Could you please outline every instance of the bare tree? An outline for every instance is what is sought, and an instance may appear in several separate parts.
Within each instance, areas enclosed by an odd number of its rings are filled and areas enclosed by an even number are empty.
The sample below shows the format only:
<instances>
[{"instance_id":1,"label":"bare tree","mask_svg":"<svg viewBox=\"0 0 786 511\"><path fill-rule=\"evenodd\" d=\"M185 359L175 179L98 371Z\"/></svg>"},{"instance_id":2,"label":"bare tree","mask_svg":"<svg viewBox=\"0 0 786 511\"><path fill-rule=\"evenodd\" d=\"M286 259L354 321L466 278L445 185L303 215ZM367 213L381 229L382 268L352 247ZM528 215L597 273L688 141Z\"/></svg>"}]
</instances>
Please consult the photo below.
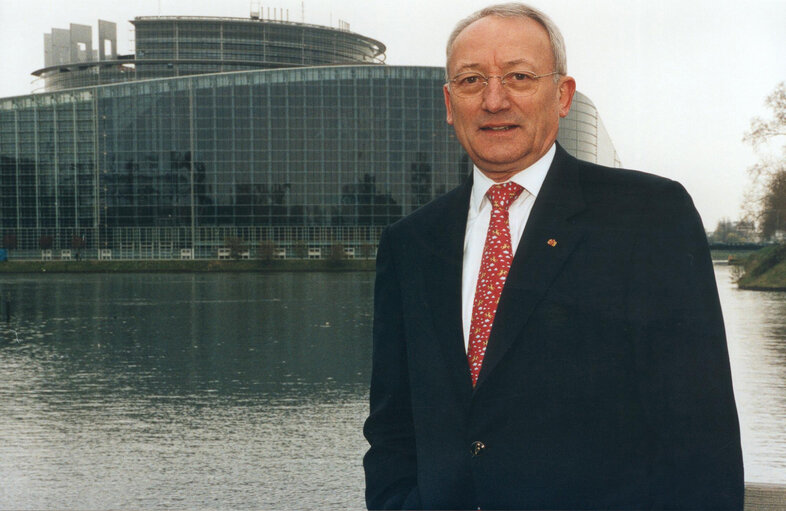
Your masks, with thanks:
<instances>
[{"instance_id":1,"label":"bare tree","mask_svg":"<svg viewBox=\"0 0 786 511\"><path fill-rule=\"evenodd\" d=\"M756 118L752 119L750 128L743 137L743 141L750 144L759 155L759 162L748 168L752 181L751 188L746 195L746 213L751 219L756 221L764 239L769 238L778 231L786 230L786 83L781 82L765 100L765 104L772 113L772 117L768 119Z\"/></svg>"},{"instance_id":2,"label":"bare tree","mask_svg":"<svg viewBox=\"0 0 786 511\"><path fill-rule=\"evenodd\" d=\"M786 82L782 82L777 85L775 89L765 100L765 105L773 111L773 119L766 120L756 117L752 119L750 131L746 132L743 140L748 143L756 147L768 142L775 137L786 136ZM782 149L786 149L785 145Z\"/></svg>"}]
</instances>

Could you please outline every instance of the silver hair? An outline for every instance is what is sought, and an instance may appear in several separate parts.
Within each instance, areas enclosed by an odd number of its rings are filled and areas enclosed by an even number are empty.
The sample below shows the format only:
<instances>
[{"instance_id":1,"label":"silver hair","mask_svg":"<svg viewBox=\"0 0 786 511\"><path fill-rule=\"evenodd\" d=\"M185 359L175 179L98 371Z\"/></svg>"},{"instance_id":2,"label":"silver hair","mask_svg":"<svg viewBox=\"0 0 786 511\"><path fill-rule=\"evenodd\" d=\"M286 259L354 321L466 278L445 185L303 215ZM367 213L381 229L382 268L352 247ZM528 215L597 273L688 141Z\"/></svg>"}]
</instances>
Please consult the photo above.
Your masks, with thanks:
<instances>
[{"instance_id":1,"label":"silver hair","mask_svg":"<svg viewBox=\"0 0 786 511\"><path fill-rule=\"evenodd\" d=\"M530 6L520 3L508 3L489 6L478 11L459 21L449 36L446 49L446 79L450 80L448 66L455 40L460 33L471 24L487 16L496 16L506 18L514 17L529 18L539 23L547 31L555 65L554 71L560 74L555 76L555 80L559 80L559 75L567 75L567 60L564 40L558 27L546 14Z\"/></svg>"}]
</instances>

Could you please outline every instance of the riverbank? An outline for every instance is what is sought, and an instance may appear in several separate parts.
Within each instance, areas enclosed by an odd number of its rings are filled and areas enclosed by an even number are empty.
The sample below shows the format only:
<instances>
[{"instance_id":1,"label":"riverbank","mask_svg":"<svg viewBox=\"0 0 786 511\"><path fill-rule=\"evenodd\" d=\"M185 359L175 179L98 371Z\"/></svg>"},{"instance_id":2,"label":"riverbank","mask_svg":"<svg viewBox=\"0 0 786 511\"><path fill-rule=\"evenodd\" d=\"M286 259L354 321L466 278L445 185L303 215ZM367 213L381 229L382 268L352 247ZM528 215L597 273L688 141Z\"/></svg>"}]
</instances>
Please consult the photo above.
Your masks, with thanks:
<instances>
[{"instance_id":1,"label":"riverbank","mask_svg":"<svg viewBox=\"0 0 786 511\"><path fill-rule=\"evenodd\" d=\"M755 250L711 250L711 257L713 261L726 261L732 264L740 264L748 256L756 252Z\"/></svg>"},{"instance_id":2,"label":"riverbank","mask_svg":"<svg viewBox=\"0 0 786 511\"><path fill-rule=\"evenodd\" d=\"M175 260L98 260L76 261L7 261L0 263L0 273L101 273L124 272L129 273L142 272L300 272L361 271L374 271L375 261L371 259L346 259L342 260Z\"/></svg>"},{"instance_id":3,"label":"riverbank","mask_svg":"<svg viewBox=\"0 0 786 511\"><path fill-rule=\"evenodd\" d=\"M760 250L748 256L742 264L744 272L737 282L739 289L774 291L786 291L786 245L773 245Z\"/></svg>"}]
</instances>

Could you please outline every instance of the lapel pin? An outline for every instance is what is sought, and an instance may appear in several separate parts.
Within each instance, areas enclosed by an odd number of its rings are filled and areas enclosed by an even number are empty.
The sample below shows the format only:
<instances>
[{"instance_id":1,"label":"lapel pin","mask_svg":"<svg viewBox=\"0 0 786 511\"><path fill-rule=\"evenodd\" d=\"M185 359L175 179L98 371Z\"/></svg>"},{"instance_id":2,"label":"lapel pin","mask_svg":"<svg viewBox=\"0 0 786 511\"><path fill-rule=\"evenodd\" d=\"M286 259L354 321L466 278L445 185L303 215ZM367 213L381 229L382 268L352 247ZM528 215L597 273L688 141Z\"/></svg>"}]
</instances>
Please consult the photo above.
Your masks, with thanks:
<instances>
[{"instance_id":1,"label":"lapel pin","mask_svg":"<svg viewBox=\"0 0 786 511\"><path fill-rule=\"evenodd\" d=\"M557 245L557 241L554 239L552 238L548 240L547 243L549 246L554 247Z\"/></svg>"}]
</instances>

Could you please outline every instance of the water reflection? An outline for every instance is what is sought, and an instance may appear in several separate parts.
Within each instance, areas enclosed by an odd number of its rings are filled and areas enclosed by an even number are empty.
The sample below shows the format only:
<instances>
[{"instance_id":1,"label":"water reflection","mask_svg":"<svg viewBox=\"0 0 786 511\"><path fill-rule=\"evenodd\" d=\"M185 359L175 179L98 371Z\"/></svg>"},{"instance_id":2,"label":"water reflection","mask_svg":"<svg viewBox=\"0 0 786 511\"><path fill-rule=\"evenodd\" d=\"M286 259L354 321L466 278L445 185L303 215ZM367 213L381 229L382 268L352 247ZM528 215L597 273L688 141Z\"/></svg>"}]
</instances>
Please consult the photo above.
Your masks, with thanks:
<instances>
[{"instance_id":1,"label":"water reflection","mask_svg":"<svg viewBox=\"0 0 786 511\"><path fill-rule=\"evenodd\" d=\"M786 483L786 439L783 433L786 423L786 293L738 290L732 281L731 266L717 265L716 273L726 326L738 408L741 423L746 481Z\"/></svg>"},{"instance_id":2,"label":"water reflection","mask_svg":"<svg viewBox=\"0 0 786 511\"><path fill-rule=\"evenodd\" d=\"M370 356L370 303L372 274L281 274L277 275L94 275L2 278L0 291L14 303L14 320L1 329L5 343L0 349L0 362L8 379L0 392L0 508L275 508L358 507L362 502L361 456L365 448L360 430L364 417Z\"/></svg>"},{"instance_id":3,"label":"water reflection","mask_svg":"<svg viewBox=\"0 0 786 511\"><path fill-rule=\"evenodd\" d=\"M366 446L360 430L367 410L373 274L258 274L80 275L0 276L0 294L13 300L13 320L0 324L0 481L0 508L68 508L245 509L362 508L363 485L361 458ZM737 398L741 416L747 481L786 483L786 442L782 434L786 415L786 293L739 292L730 281L728 266L716 268L728 331Z\"/></svg>"}]
</instances>

